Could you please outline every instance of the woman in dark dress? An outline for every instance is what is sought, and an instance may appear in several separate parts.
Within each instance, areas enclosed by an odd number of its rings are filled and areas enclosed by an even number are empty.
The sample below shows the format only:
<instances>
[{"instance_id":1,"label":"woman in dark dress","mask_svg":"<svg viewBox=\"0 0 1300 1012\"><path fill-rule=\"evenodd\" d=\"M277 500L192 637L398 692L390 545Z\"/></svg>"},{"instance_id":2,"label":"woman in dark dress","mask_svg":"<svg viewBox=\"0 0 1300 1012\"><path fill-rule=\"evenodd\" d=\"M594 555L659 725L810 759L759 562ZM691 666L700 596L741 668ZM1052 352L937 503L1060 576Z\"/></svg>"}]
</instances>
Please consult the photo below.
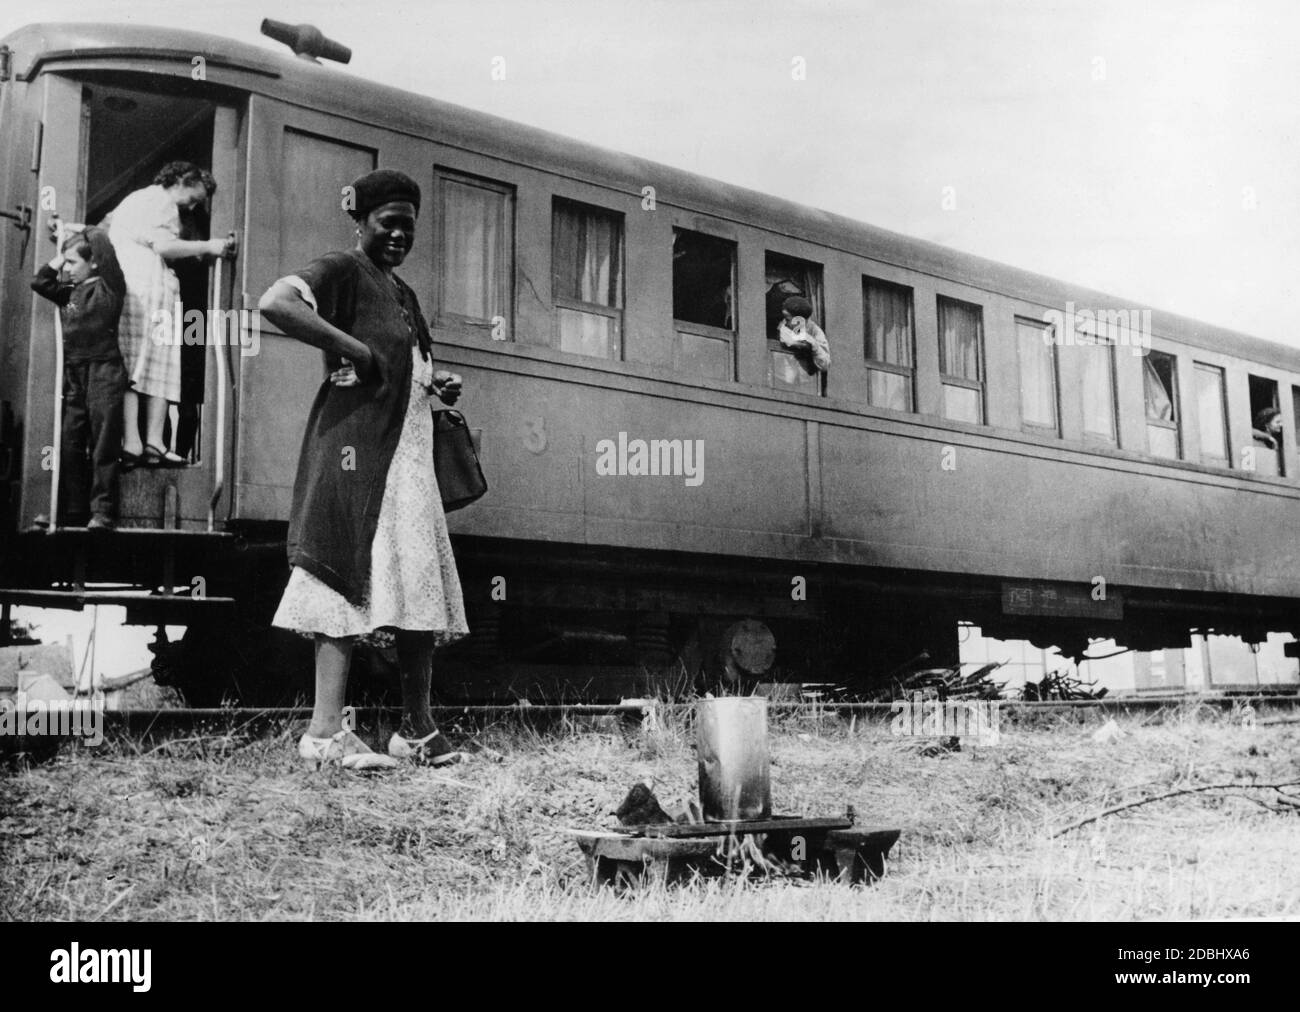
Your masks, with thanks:
<instances>
[{"instance_id":1,"label":"woman in dark dress","mask_svg":"<svg viewBox=\"0 0 1300 1012\"><path fill-rule=\"evenodd\" d=\"M403 173L379 169L353 182L358 243L354 250L328 254L271 286L259 303L260 312L287 335L324 350L330 373L311 407L296 478L288 540L291 577L273 623L315 637L316 689L312 723L298 745L300 756L313 762L336 761L351 769L390 768L400 757L441 765L463 759L436 729L429 709L433 648L468 634L462 597L433 468L431 397L452 405L460 396L460 377L433 368L430 336L415 294L393 272L411 249L420 202L419 186ZM394 637L401 668L405 715L384 756L372 751L341 721L351 649L358 637L382 638Z\"/></svg>"}]
</instances>

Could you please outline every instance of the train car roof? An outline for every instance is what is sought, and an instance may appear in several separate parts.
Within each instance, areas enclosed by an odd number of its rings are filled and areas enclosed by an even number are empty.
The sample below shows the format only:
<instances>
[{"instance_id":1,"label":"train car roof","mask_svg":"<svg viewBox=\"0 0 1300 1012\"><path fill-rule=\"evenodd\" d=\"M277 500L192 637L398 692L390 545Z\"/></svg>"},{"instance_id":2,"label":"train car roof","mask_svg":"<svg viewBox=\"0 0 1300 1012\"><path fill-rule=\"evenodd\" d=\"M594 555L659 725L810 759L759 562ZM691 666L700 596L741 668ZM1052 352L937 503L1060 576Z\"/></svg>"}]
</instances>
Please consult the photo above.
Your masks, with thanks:
<instances>
[{"instance_id":1,"label":"train car roof","mask_svg":"<svg viewBox=\"0 0 1300 1012\"><path fill-rule=\"evenodd\" d=\"M72 60L142 58L183 61L187 77L192 57L201 54L209 65L235 71L239 87L309 107L425 137L435 122L440 140L451 145L577 177L639 195L643 186L654 185L658 201L773 232L1041 305L1062 308L1071 300L1079 308L1152 309L1152 330L1161 337L1300 373L1300 349L1192 319L789 201L421 95L345 74L340 68L312 62L257 45L200 32L138 25L58 23L27 25L1 40L15 51L15 73L28 80L47 66Z\"/></svg>"}]
</instances>

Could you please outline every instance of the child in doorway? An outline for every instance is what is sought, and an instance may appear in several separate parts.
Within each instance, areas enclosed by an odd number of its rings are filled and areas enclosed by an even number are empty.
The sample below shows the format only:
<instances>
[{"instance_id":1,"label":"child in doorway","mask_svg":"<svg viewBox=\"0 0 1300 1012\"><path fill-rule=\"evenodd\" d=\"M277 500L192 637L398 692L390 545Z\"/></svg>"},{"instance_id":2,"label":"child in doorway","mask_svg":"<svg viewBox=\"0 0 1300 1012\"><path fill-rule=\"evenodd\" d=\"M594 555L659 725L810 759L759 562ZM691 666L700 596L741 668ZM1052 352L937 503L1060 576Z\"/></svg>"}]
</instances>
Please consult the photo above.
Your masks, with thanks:
<instances>
[{"instance_id":1,"label":"child in doorway","mask_svg":"<svg viewBox=\"0 0 1300 1012\"><path fill-rule=\"evenodd\" d=\"M30 282L34 291L59 306L63 327L64 363L62 439L59 491L59 523L106 530L116 527L119 465L123 429L122 406L127 380L116 331L125 296L125 281L107 232L91 226L67 239L62 249Z\"/></svg>"},{"instance_id":2,"label":"child in doorway","mask_svg":"<svg viewBox=\"0 0 1300 1012\"><path fill-rule=\"evenodd\" d=\"M825 334L812 319L813 305L803 296L791 296L782 303L782 319L778 329L778 338L783 346L790 349L809 374L816 372L825 373L830 363L829 345Z\"/></svg>"}]
</instances>

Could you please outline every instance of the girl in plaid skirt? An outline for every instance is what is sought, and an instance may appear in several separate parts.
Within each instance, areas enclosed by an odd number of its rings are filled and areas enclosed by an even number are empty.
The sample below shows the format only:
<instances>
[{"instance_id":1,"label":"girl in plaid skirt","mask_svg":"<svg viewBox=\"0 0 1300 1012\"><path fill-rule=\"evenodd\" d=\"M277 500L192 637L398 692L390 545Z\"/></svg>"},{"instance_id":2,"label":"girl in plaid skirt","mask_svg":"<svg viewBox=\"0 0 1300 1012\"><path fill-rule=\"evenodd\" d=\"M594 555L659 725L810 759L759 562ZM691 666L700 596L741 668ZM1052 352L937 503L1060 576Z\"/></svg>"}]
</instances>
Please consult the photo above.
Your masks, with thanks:
<instances>
[{"instance_id":1,"label":"girl in plaid skirt","mask_svg":"<svg viewBox=\"0 0 1300 1012\"><path fill-rule=\"evenodd\" d=\"M180 402L180 345L173 336L181 327L178 279L167 263L185 258L233 256L236 248L234 239L180 240L180 211L208 201L217 187L210 173L188 162L171 162L160 170L151 186L131 193L109 214L104 223L117 254L128 286L119 328L120 344L130 384L123 401L124 418L123 460L128 464L183 466L186 461L165 447L163 434L168 402ZM145 426L142 439L139 420L143 400Z\"/></svg>"}]
</instances>

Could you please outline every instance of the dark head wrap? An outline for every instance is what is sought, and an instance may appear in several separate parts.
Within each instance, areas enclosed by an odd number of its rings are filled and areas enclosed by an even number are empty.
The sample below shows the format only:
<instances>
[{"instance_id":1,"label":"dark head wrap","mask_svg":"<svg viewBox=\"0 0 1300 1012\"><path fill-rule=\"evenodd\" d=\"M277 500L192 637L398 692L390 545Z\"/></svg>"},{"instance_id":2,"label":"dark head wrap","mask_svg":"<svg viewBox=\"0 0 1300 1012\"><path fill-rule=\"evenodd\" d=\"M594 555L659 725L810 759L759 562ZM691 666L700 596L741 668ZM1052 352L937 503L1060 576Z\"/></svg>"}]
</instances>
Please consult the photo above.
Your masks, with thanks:
<instances>
[{"instance_id":1,"label":"dark head wrap","mask_svg":"<svg viewBox=\"0 0 1300 1012\"><path fill-rule=\"evenodd\" d=\"M411 203L418 215L421 201L421 192L417 183L404 173L389 169L378 169L358 178L351 184L355 200L355 207L349 212L354 219L362 220L375 208L391 202L401 201Z\"/></svg>"},{"instance_id":2,"label":"dark head wrap","mask_svg":"<svg viewBox=\"0 0 1300 1012\"><path fill-rule=\"evenodd\" d=\"M791 296L782 302L782 309L794 316L807 318L811 316L813 312L813 307L809 301L801 296Z\"/></svg>"},{"instance_id":3,"label":"dark head wrap","mask_svg":"<svg viewBox=\"0 0 1300 1012\"><path fill-rule=\"evenodd\" d=\"M95 263L98 276L113 293L124 299L126 291L126 283L114 248L105 229L92 226L69 237L64 243L63 249L76 248L78 253L82 258Z\"/></svg>"}]
</instances>

